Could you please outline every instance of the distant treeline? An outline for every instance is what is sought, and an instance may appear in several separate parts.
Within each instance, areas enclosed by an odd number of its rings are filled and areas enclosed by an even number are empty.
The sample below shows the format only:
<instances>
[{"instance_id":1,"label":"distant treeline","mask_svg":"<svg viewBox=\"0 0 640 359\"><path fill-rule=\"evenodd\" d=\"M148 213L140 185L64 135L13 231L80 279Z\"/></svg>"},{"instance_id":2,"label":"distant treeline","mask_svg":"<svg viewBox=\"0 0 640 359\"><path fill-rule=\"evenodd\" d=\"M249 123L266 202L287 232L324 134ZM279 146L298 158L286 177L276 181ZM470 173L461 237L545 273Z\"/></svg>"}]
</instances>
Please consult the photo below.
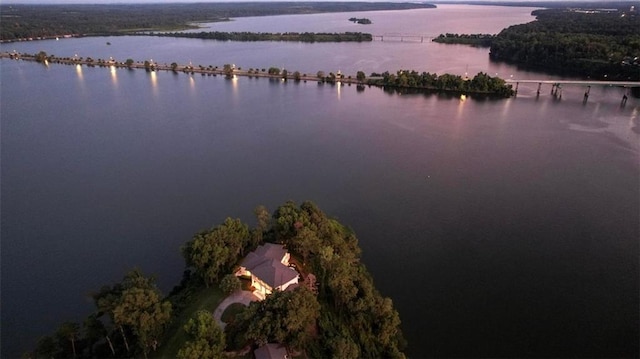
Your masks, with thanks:
<instances>
[{"instance_id":1,"label":"distant treeline","mask_svg":"<svg viewBox=\"0 0 640 359\"><path fill-rule=\"evenodd\" d=\"M566 1L558 0L530 0L524 1L520 0L510 1L478 0L469 1L447 0L439 0L438 4L456 4L467 3L475 5L498 6L526 7L543 8L554 8L558 9L575 8L581 8L585 7L601 9L608 8L619 8L628 7L634 5L637 7L640 6L640 2L636 1L622 0L623 1L600 0L593 1L591 0L570 0Z\"/></svg>"},{"instance_id":2,"label":"distant treeline","mask_svg":"<svg viewBox=\"0 0 640 359\"><path fill-rule=\"evenodd\" d=\"M640 12L624 10L577 10L557 9L537 10L532 13L537 16L537 21L525 24L512 26L501 31L492 41L490 55L492 59L506 61L544 70L599 79L624 80L640 81Z\"/></svg>"},{"instance_id":3,"label":"distant treeline","mask_svg":"<svg viewBox=\"0 0 640 359\"><path fill-rule=\"evenodd\" d=\"M456 34L448 33L446 34L441 34L437 37L432 40L434 42L448 44L462 44L475 46L482 47L490 47L495 35L487 34Z\"/></svg>"},{"instance_id":4,"label":"distant treeline","mask_svg":"<svg viewBox=\"0 0 640 359\"><path fill-rule=\"evenodd\" d=\"M438 75L434 73L400 70L394 74L387 72L381 74L373 73L366 83L378 86L387 86L403 88L422 89L430 90L493 95L503 97L511 97L514 93L511 85L505 83L503 79L497 77L493 77L481 72L476 75L472 79L464 78L458 75L448 74Z\"/></svg>"},{"instance_id":5,"label":"distant treeline","mask_svg":"<svg viewBox=\"0 0 640 359\"><path fill-rule=\"evenodd\" d=\"M207 39L225 41L282 41L305 42L361 42L372 41L372 34L357 32L335 33L312 33L308 32L302 33L293 32L281 33L265 33L243 32L194 32L190 33L180 32L175 32L171 33L160 33L148 34L152 36L173 37Z\"/></svg>"},{"instance_id":6,"label":"distant treeline","mask_svg":"<svg viewBox=\"0 0 640 359\"><path fill-rule=\"evenodd\" d=\"M417 3L365 2L225 2L206 3L137 4L111 4L99 5L87 4L51 5L1 4L0 9L2 25L0 29L0 40L7 41L20 39L59 36L72 34L85 36L146 31L161 31L194 28L193 23L223 21L236 17L280 15L285 14L309 14L313 13L416 9L421 8L435 8L436 5Z\"/></svg>"}]
</instances>

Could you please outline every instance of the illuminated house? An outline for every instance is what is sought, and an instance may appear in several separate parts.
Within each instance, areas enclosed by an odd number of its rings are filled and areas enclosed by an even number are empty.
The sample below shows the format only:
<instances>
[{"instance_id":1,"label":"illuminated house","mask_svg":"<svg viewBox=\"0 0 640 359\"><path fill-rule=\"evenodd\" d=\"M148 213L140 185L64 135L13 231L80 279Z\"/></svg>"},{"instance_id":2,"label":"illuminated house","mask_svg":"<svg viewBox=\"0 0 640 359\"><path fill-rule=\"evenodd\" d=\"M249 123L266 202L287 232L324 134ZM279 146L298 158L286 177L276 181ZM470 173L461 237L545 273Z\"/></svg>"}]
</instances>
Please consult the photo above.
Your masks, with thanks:
<instances>
[{"instance_id":1,"label":"illuminated house","mask_svg":"<svg viewBox=\"0 0 640 359\"><path fill-rule=\"evenodd\" d=\"M285 249L283 245L266 243L247 255L240 264L240 268L235 274L239 276L250 276L252 285L255 289L254 294L263 299L275 290L279 290L283 291L293 284L298 284L298 272L292 268L288 267L290 255Z\"/></svg>"}]
</instances>

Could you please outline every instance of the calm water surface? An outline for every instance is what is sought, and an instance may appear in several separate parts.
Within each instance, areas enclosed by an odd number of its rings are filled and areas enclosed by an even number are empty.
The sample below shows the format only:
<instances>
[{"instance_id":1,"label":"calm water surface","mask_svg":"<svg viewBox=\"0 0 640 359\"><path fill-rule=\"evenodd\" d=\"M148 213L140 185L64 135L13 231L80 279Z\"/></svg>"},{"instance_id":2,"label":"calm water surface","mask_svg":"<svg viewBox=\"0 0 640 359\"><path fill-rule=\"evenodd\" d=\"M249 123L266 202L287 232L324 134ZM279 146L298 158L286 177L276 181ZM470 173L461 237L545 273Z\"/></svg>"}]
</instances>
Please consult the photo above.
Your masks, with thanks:
<instances>
[{"instance_id":1,"label":"calm water surface","mask_svg":"<svg viewBox=\"0 0 640 359\"><path fill-rule=\"evenodd\" d=\"M367 265L384 295L391 296L400 312L411 357L439 356L635 356L638 351L638 298L639 138L640 102L635 98L620 108L621 89L593 89L588 104L582 105L582 89L566 89L562 101L555 101L546 91L537 99L534 88L522 87L518 98L498 101L476 100L440 95L399 95L372 88L359 92L353 87L239 78L235 80L165 73L37 64L4 60L1 65L2 225L2 357L15 357L65 320L80 320L94 308L86 295L106 283L113 283L134 266L156 275L165 293L178 281L183 267L178 248L196 232L234 215L252 223L251 210L260 203L272 209L287 200L312 200L357 232ZM244 44L125 37L109 39L114 45L106 47L104 38L13 44L19 51L36 52L42 50L64 57L77 50L93 57L143 58L152 56L160 61L208 60L217 65L234 61L246 67L268 67L280 56L290 68L331 71L342 63L355 73L357 64L370 58L376 63L363 65L367 72L408 67L439 73L452 66L458 72L482 67L523 78L549 77L489 62L486 50L433 44L382 43L364 44ZM314 56L328 49L340 49L324 58ZM449 22L470 26L452 17Z\"/></svg>"}]
</instances>

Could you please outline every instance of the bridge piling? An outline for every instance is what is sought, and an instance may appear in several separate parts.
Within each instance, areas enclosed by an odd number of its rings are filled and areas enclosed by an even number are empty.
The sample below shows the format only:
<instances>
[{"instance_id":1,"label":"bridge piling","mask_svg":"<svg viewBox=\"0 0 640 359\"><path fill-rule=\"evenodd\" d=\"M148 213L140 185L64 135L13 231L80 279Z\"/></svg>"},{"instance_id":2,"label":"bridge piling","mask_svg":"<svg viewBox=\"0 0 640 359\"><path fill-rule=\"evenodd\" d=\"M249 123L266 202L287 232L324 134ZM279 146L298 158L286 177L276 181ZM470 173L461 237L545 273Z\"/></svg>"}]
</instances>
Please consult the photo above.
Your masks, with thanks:
<instances>
[{"instance_id":1,"label":"bridge piling","mask_svg":"<svg viewBox=\"0 0 640 359\"><path fill-rule=\"evenodd\" d=\"M586 103L588 99L591 87L591 86L590 84L587 88L587 90L585 92L583 100L583 103Z\"/></svg>"},{"instance_id":2,"label":"bridge piling","mask_svg":"<svg viewBox=\"0 0 640 359\"><path fill-rule=\"evenodd\" d=\"M541 87L542 83L538 83L537 94L538 98L539 96L541 91Z\"/></svg>"},{"instance_id":3,"label":"bridge piling","mask_svg":"<svg viewBox=\"0 0 640 359\"><path fill-rule=\"evenodd\" d=\"M627 90L625 94L624 93L621 103L621 105L619 106L624 107L626 105L628 97L627 94L631 93L630 92L630 88L627 88Z\"/></svg>"}]
</instances>

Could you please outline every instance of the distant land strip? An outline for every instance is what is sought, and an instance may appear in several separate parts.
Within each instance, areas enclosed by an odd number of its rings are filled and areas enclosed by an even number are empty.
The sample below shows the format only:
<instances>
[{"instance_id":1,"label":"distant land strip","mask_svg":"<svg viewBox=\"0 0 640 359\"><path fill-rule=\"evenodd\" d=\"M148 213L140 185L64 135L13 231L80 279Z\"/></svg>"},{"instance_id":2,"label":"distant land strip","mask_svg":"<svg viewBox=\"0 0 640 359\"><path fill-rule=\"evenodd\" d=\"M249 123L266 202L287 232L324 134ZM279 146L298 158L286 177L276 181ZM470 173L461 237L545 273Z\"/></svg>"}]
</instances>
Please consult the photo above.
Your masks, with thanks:
<instances>
[{"instance_id":1,"label":"distant land strip","mask_svg":"<svg viewBox=\"0 0 640 359\"><path fill-rule=\"evenodd\" d=\"M8 59L32 61L46 65L53 64L73 65L78 66L138 69L144 69L149 72L158 71L170 71L176 73L194 74L198 73L204 76L213 76L222 75L228 78L233 78L237 76L270 78L283 81L292 80L297 82L302 81L315 81L320 83L357 85L359 89L364 89L364 85L373 86L405 92L436 92L509 98L515 94L511 84L507 84L504 80L498 77L493 77L481 72L472 78L464 78L458 75L446 74L438 75L425 72L419 73L415 71L399 70L394 74L387 72L380 74L372 73L369 78L360 70L354 77L331 72L327 75L324 71L319 71L315 74L302 74L298 71L291 72L287 70L274 67L258 69L251 68L247 70L226 63L222 68L210 65L206 67L201 65L181 65L174 62L170 64L153 62L148 60L141 62L128 59L124 62L120 62L113 59L106 60L87 57L61 57L49 56L42 50L39 54L33 54L10 52L0 52L0 59Z\"/></svg>"},{"instance_id":2,"label":"distant land strip","mask_svg":"<svg viewBox=\"0 0 640 359\"><path fill-rule=\"evenodd\" d=\"M296 32L274 33L238 32L219 32L179 32L142 34L148 36L172 37L187 38L208 39L212 40L225 41L251 42L258 41L277 41L300 42L314 43L315 42L370 42L373 38L371 34L358 32L332 33L316 33L308 32L300 33Z\"/></svg>"},{"instance_id":3,"label":"distant land strip","mask_svg":"<svg viewBox=\"0 0 640 359\"><path fill-rule=\"evenodd\" d=\"M67 35L82 36L99 36L123 34L133 34L152 31L172 31L198 28L199 23L219 22L241 17L346 12L421 9L436 8L434 4L399 2L337 2L234 2L143 4L36 4L0 4L0 41L5 42L63 37Z\"/></svg>"}]
</instances>

